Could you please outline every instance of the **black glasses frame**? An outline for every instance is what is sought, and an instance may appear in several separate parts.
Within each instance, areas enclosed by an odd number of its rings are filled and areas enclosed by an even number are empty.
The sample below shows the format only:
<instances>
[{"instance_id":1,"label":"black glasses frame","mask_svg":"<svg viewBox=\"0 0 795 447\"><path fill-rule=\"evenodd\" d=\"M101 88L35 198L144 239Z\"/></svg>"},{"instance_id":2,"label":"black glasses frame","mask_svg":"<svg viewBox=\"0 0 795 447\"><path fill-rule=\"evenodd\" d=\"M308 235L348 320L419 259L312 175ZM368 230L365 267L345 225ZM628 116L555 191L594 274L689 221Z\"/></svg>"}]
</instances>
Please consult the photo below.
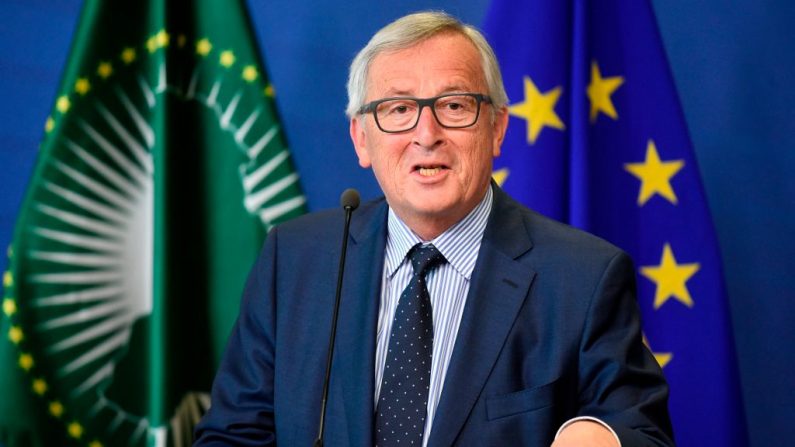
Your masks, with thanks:
<instances>
[{"instance_id":1,"label":"black glasses frame","mask_svg":"<svg viewBox=\"0 0 795 447\"><path fill-rule=\"evenodd\" d=\"M419 121L423 108L429 107L436 121L441 127L446 128L457 129L470 127L476 124L479 118L481 103L493 104L491 98L487 95L476 93L449 93L429 98L401 97L390 97L381 99L365 104L358 110L358 114L372 113L377 126L382 132L389 133L400 133L409 131L415 128ZM476 113L475 118L471 124L460 126L451 126L443 124L438 117L434 106L437 100L453 96L466 96L474 98L477 102ZM397 131L384 129L379 122L376 112L378 106L385 102L394 100L412 100L416 102L419 108L415 122L411 127Z\"/></svg>"}]
</instances>

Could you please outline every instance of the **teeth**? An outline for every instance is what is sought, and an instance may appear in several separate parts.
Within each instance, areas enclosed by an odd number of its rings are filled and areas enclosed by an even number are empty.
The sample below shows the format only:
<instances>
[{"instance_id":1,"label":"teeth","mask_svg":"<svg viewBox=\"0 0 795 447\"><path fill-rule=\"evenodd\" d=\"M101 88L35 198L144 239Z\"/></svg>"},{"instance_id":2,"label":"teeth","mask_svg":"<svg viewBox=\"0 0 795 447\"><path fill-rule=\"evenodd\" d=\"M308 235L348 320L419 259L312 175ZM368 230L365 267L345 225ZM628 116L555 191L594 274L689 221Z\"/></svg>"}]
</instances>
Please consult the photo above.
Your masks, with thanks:
<instances>
[{"instance_id":1,"label":"teeth","mask_svg":"<svg viewBox=\"0 0 795 447\"><path fill-rule=\"evenodd\" d=\"M419 171L420 175L425 176L432 176L440 172L442 168L436 167L434 168L419 168Z\"/></svg>"}]
</instances>

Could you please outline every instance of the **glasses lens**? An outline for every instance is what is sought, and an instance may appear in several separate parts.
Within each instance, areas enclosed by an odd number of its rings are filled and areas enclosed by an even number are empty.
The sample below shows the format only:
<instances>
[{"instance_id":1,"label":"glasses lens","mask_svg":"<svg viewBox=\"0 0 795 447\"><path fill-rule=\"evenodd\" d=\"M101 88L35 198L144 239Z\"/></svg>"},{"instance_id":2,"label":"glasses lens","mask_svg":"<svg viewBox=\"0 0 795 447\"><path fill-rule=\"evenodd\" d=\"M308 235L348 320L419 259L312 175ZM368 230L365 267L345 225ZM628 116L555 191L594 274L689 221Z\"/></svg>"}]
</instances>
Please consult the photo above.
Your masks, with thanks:
<instances>
[{"instance_id":1,"label":"glasses lens","mask_svg":"<svg viewBox=\"0 0 795 447\"><path fill-rule=\"evenodd\" d=\"M419 106L415 100L409 99L395 99L380 103L375 110L377 121L384 130L390 132L396 132L409 129L414 126L417 118Z\"/></svg>"},{"instance_id":2,"label":"glasses lens","mask_svg":"<svg viewBox=\"0 0 795 447\"><path fill-rule=\"evenodd\" d=\"M443 126L452 127L466 127L474 124L478 114L478 102L476 98L468 95L455 95L438 98L434 106L437 118Z\"/></svg>"}]
</instances>

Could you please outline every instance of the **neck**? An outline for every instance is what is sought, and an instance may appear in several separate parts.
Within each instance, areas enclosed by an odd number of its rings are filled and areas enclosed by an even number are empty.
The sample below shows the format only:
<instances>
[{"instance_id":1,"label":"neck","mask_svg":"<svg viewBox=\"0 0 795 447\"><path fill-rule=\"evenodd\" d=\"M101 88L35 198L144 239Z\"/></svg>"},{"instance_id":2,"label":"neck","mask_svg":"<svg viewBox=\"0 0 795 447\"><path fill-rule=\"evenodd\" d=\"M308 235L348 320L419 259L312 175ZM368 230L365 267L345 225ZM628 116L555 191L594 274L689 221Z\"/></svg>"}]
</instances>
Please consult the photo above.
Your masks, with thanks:
<instances>
[{"instance_id":1,"label":"neck","mask_svg":"<svg viewBox=\"0 0 795 447\"><path fill-rule=\"evenodd\" d=\"M420 214L418 213L405 215L396 209L392 208L395 213L405 224L414 233L425 242L431 241L464 219L486 199L487 190L490 186L484 189L482 197L470 207L462 211L442 215L436 214Z\"/></svg>"},{"instance_id":2,"label":"neck","mask_svg":"<svg viewBox=\"0 0 795 447\"><path fill-rule=\"evenodd\" d=\"M429 242L443 233L457 222L461 219L460 218L452 222L442 221L434 221L430 222L426 219L417 219L413 221L405 219L401 215L401 218L411 230L425 242Z\"/></svg>"}]
</instances>

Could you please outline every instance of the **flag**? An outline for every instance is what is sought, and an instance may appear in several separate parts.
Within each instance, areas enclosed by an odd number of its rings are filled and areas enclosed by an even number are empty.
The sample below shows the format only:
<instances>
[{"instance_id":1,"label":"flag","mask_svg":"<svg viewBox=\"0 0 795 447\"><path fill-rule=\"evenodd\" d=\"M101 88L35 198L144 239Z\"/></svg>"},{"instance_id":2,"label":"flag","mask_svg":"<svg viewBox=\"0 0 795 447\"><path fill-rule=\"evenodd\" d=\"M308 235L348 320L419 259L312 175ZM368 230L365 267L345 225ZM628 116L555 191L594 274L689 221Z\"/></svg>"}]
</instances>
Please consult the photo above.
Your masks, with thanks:
<instances>
[{"instance_id":1,"label":"flag","mask_svg":"<svg viewBox=\"0 0 795 447\"><path fill-rule=\"evenodd\" d=\"M193 426L209 404L209 388L237 310L245 278L271 225L305 212L305 202L278 119L273 96L242 0L108 2L88 0L84 5L52 114L46 120L44 137L9 252L9 270L4 273L0 349L0 444L51 446L191 445Z\"/></svg>"},{"instance_id":2,"label":"flag","mask_svg":"<svg viewBox=\"0 0 795 447\"><path fill-rule=\"evenodd\" d=\"M662 367L671 388L669 404L676 438L680 446L737 446L748 445L735 352L717 242L696 161L649 0L493 0L483 28L499 59L509 99L510 124L501 155L495 162L495 178L509 194L538 211L605 238L628 252L635 260L644 339Z\"/></svg>"}]
</instances>

